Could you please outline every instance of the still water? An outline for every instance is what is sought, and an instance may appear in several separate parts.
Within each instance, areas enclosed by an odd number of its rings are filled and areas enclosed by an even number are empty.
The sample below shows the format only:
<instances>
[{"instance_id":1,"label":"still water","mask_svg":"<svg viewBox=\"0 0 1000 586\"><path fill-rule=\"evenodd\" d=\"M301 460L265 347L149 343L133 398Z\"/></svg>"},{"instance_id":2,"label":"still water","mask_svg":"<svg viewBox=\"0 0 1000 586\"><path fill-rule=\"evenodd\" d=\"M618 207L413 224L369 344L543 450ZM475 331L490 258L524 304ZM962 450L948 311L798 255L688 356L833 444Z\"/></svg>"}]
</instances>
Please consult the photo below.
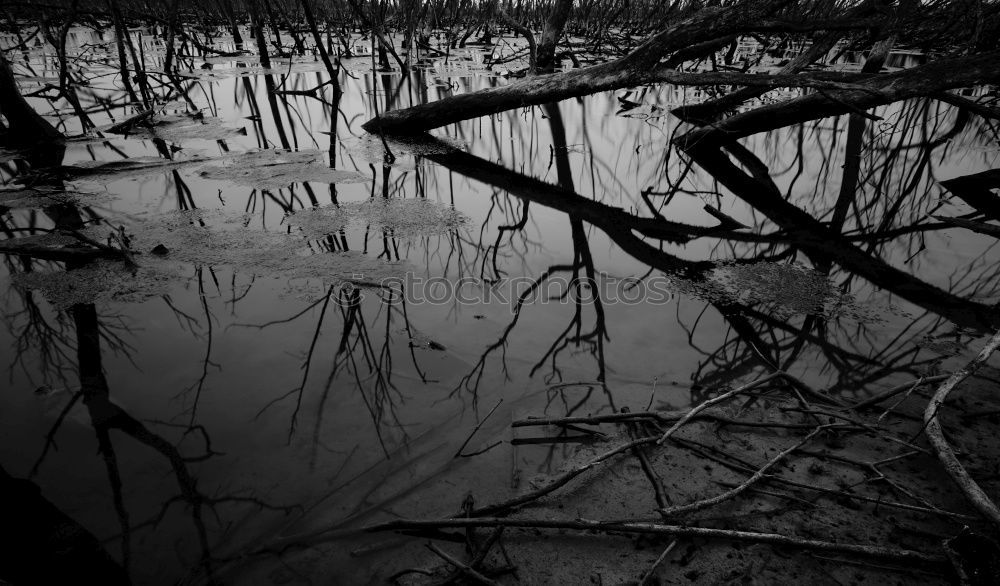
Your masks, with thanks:
<instances>
[{"instance_id":1,"label":"still water","mask_svg":"<svg viewBox=\"0 0 1000 586\"><path fill-rule=\"evenodd\" d=\"M116 261L56 262L24 256L4 256L1 341L7 380L0 398L0 462L9 475L32 478L49 500L92 532L140 584L203 579L206 568L266 581L285 571L273 558L261 569L238 556L287 536L354 526L389 516L428 516L455 512L468 492L486 503L522 490L535 475L554 472L576 443L535 443L509 426L517 418L682 407L719 388L780 367L818 388L856 398L925 373L987 331L999 294L996 239L940 220L976 213L947 181L995 168L1000 151L994 127L940 102L920 100L879 108L878 121L854 115L781 128L744 139L743 168L767 176L779 198L746 198L670 144L688 129L670 109L712 97L704 91L666 86L608 93L469 121L435 131L436 141L382 141L359 130L376 113L504 83L519 63L489 64L493 48L473 47L415 61L412 73L376 72L365 40L354 40L358 56L344 60L339 101L328 86L304 95L328 79L313 57L275 58L268 71L252 56L196 59L179 95L156 112L157 126L122 135L89 133L70 142L61 163L72 169L28 199L22 191L3 192L2 228L10 239L69 225L92 239L132 250L137 268ZM80 94L98 130L124 117L105 103L124 98L114 75L112 38L80 30L72 37L92 85ZM381 573L392 543L352 557L364 543L354 540L297 563L351 581ZM14 63L28 91L57 77L52 55L37 47ZM34 99L33 105L69 135L82 135L81 123L67 103ZM3 165L8 184L25 171L14 154ZM163 59L158 39L144 35L149 61ZM90 401L79 401L81 384L91 384ZM809 239L821 227L837 237Z\"/></svg>"}]
</instances>

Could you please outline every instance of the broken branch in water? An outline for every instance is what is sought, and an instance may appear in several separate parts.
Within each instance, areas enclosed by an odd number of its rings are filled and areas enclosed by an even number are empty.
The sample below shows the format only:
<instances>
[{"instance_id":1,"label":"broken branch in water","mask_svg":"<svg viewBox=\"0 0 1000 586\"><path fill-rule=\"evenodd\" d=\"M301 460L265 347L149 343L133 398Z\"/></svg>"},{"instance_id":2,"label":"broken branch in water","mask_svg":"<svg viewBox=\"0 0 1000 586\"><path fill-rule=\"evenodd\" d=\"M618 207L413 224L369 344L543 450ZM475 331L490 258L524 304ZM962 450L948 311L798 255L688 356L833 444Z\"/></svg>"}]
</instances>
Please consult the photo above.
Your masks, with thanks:
<instances>
[{"instance_id":1,"label":"broken branch in water","mask_svg":"<svg viewBox=\"0 0 1000 586\"><path fill-rule=\"evenodd\" d=\"M830 427L829 425L824 425L815 428L812 432L791 446L783 450L776 455L744 482L720 495L684 505L677 506L666 509L662 508L658 511L665 517L670 517L703 509L720 503L737 496L765 477L768 471L782 461L790 454L805 445L821 432Z\"/></svg>"},{"instance_id":2,"label":"broken branch in water","mask_svg":"<svg viewBox=\"0 0 1000 586\"><path fill-rule=\"evenodd\" d=\"M580 518L572 520L522 519L480 517L476 518L458 518L435 520L412 520L402 519L366 526L361 531L369 532L478 527L501 527L539 529L559 529L613 533L653 534L680 537L694 537L776 545L810 550L834 552L881 559L903 564L915 563L941 565L946 563L945 555L872 545L834 542L801 538L782 534L661 524L643 520L603 521Z\"/></svg>"},{"instance_id":3,"label":"broken branch in water","mask_svg":"<svg viewBox=\"0 0 1000 586\"><path fill-rule=\"evenodd\" d=\"M428 543L427 548L440 557L449 564L454 567L473 581L477 583L489 586L499 586L497 582L481 574L471 567L459 561L449 554L445 552L432 543Z\"/></svg>"},{"instance_id":4,"label":"broken branch in water","mask_svg":"<svg viewBox=\"0 0 1000 586\"><path fill-rule=\"evenodd\" d=\"M707 400L691 409L682 417L658 439L656 443L660 446L669 439L678 429L684 425L692 418L702 411L714 405L725 401L735 396L757 387L778 377L783 373L773 373L711 399Z\"/></svg>"},{"instance_id":5,"label":"broken branch in water","mask_svg":"<svg viewBox=\"0 0 1000 586\"><path fill-rule=\"evenodd\" d=\"M933 451L950 477L962 491L968 500L981 514L995 525L1000 527L1000 509L968 473L956 456L945 438L938 414L940 409L956 386L978 370L989 358L1000 345L1000 329L989 340L977 356L952 374L937 390L924 410L925 432Z\"/></svg>"},{"instance_id":6,"label":"broken branch in water","mask_svg":"<svg viewBox=\"0 0 1000 586\"><path fill-rule=\"evenodd\" d=\"M639 412L621 413L592 416L583 416L556 418L532 418L514 421L511 427L562 426L570 426L576 424L588 424L615 423L645 420L653 420L663 423L671 423L677 421L685 416L686 411L651 411L649 412ZM812 429L815 425L792 423L777 421L759 421L735 419L716 414L704 413L699 413L689 418L689 421L702 420L712 421L725 425L729 425L749 427L765 427L787 429Z\"/></svg>"}]
</instances>

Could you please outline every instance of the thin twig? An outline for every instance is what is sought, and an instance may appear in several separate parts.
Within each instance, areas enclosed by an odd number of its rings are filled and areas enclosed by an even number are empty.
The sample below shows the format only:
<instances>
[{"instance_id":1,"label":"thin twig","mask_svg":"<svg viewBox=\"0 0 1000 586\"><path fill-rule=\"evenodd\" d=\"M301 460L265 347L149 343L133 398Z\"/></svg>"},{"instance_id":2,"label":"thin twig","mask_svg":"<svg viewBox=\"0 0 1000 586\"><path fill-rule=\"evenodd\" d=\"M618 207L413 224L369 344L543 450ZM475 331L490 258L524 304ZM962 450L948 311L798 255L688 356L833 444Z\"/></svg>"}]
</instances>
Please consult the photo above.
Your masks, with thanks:
<instances>
[{"instance_id":1,"label":"thin twig","mask_svg":"<svg viewBox=\"0 0 1000 586\"><path fill-rule=\"evenodd\" d=\"M453 459L461 456L463 451L468 444L481 427L499 407L503 403L502 397L493 408L474 428L470 434L456 452Z\"/></svg>"},{"instance_id":2,"label":"thin twig","mask_svg":"<svg viewBox=\"0 0 1000 586\"><path fill-rule=\"evenodd\" d=\"M774 379L779 377L782 373L776 372L751 382L738 388L703 402L690 410L658 439L656 444L661 445L665 442L681 427L685 424L693 417L702 411L714 405L727 400L741 393L748 391Z\"/></svg>"},{"instance_id":3,"label":"thin twig","mask_svg":"<svg viewBox=\"0 0 1000 586\"><path fill-rule=\"evenodd\" d=\"M780 452L758 470L748 479L736 487L719 495L684 505L658 510L663 516L668 517L699 510L709 507L733 498L746 490L766 476L768 470L778 464L788 455L812 440L815 436L829 427L827 424L816 428L809 434L793 445Z\"/></svg>"},{"instance_id":4,"label":"thin twig","mask_svg":"<svg viewBox=\"0 0 1000 586\"><path fill-rule=\"evenodd\" d=\"M459 561L432 543L429 543L425 546L431 551L443 559L448 563L476 582L490 586L501 586L497 582L483 575L469 566Z\"/></svg>"},{"instance_id":5,"label":"thin twig","mask_svg":"<svg viewBox=\"0 0 1000 586\"><path fill-rule=\"evenodd\" d=\"M639 582L639 586L645 586L652 576L656 569L677 544L677 540L675 539L670 543L656 560Z\"/></svg>"}]
</instances>

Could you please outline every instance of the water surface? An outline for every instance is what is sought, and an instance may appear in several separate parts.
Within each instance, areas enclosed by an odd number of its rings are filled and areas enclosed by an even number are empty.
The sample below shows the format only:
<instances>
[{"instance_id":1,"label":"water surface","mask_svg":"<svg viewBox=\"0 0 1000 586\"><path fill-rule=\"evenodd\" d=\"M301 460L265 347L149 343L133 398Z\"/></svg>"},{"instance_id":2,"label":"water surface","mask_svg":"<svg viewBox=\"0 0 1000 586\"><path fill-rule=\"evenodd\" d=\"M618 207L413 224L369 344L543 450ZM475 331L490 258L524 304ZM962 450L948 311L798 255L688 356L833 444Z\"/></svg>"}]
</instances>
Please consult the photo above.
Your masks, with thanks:
<instances>
[{"instance_id":1,"label":"water surface","mask_svg":"<svg viewBox=\"0 0 1000 586\"><path fill-rule=\"evenodd\" d=\"M0 396L0 463L13 476L32 476L47 498L97 536L139 583L166 583L236 566L230 556L283 535L359 524L386 514L415 517L455 512L468 491L483 503L523 489L535 474L554 471L580 440L538 444L508 426L519 417L682 407L721 388L777 368L791 372L815 388L857 398L926 373L985 332L998 299L996 239L939 220L978 213L948 181L993 169L1000 150L993 127L940 101L916 100L876 109L877 121L853 115L786 127L745 139L741 166L766 175L780 197L746 199L670 144L688 128L668 111L713 92L664 86L612 92L475 120L437 130L434 141L382 141L359 128L378 112L501 84L519 64L487 65L490 48L471 47L417 62L410 74L375 72L364 40L358 40L356 57L344 60L339 101L327 87L314 96L295 94L326 82L325 69L310 56L275 60L266 71L254 57L197 59L184 94L157 111L158 126L124 135L90 133L69 143L61 163L76 170L66 180L3 196L2 227L9 238L65 227L134 252L137 270L114 261L65 263L8 254L2 272L6 389ZM107 62L113 39L82 29L72 36L94 81L83 97L98 129L123 117L100 104L123 97ZM39 47L15 63L29 89L57 75L52 55ZM379 572L382 553L326 560L346 580ZM32 102L71 136L84 130L67 103ZM2 175L9 184L27 169L13 154ZM163 57L157 38L145 34L145 53L153 63ZM807 234L824 226L837 235L818 243ZM73 400L87 384L92 401Z\"/></svg>"}]
</instances>

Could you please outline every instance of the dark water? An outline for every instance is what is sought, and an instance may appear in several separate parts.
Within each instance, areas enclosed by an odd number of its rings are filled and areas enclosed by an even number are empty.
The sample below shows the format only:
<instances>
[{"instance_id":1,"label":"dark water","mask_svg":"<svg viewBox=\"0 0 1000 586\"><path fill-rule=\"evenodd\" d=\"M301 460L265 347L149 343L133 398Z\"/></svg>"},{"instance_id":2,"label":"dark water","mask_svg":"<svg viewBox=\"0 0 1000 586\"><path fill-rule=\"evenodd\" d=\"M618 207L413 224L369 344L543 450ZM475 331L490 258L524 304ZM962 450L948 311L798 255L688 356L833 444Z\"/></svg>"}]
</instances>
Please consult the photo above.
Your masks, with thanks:
<instances>
[{"instance_id":1,"label":"dark water","mask_svg":"<svg viewBox=\"0 0 1000 586\"><path fill-rule=\"evenodd\" d=\"M73 177L45 201L4 195L3 230L11 238L54 227L77 227L101 243L122 227L139 269L111 261L67 264L10 255L4 259L2 346L7 379L0 401L0 462L10 475L33 478L47 498L95 534L140 584L202 578L205 565L242 572L229 557L284 536L355 525L387 515L419 517L454 512L469 490L483 503L525 488L533 475L554 471L579 442L536 444L509 427L519 417L683 407L718 388L780 367L817 388L859 397L929 371L985 332L998 299L996 239L937 220L976 212L943 182L995 168L1000 150L993 127L940 102L912 101L877 109L878 121L845 115L745 138L741 166L773 181L773 189L734 193L731 176L709 173L669 142L687 129L668 110L709 96L704 91L666 86L602 94L549 106L521 109L440 129L435 144L389 141L392 157L359 127L375 113L507 82L500 74L519 65L484 66L490 50L476 47L418 63L407 82L400 73L371 73L371 55L344 60L343 98L277 95L270 89L307 90L327 79L312 57L289 62L275 59L270 79L255 59L213 58L182 85L204 119L190 119L185 99L172 100L154 133L72 140L61 163L77 167L133 159L148 166ZM104 58L114 54L108 39L80 31L74 39L95 79L82 95L98 128L112 123L100 100L122 95ZM325 567L350 581L381 571L381 555L347 556L355 541L324 557ZM39 49L17 64L29 90L57 75L51 57ZM82 131L68 104L32 103L71 135ZM253 579L284 577L273 558ZM2 175L9 183L24 168L9 160ZM163 56L149 36L144 50L152 63ZM72 403L84 380L94 400ZM150 253L160 243L170 251L164 257Z\"/></svg>"}]
</instances>

